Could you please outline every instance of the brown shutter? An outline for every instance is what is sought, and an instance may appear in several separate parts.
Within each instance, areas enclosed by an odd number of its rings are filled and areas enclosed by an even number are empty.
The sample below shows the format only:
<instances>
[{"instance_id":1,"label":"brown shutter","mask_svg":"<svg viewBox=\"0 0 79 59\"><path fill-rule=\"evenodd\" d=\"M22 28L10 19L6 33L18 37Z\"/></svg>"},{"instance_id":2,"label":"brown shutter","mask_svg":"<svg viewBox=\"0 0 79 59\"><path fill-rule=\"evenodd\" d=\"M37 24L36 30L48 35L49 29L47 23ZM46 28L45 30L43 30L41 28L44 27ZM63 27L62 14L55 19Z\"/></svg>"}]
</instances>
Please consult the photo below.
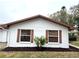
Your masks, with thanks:
<instances>
[{"instance_id":1,"label":"brown shutter","mask_svg":"<svg viewBox=\"0 0 79 59\"><path fill-rule=\"evenodd\" d=\"M19 42L19 41L20 29L18 29L17 32L17 42Z\"/></svg>"},{"instance_id":2,"label":"brown shutter","mask_svg":"<svg viewBox=\"0 0 79 59\"><path fill-rule=\"evenodd\" d=\"M63 31L59 30L59 35L60 43L62 43L62 32Z\"/></svg>"},{"instance_id":3,"label":"brown shutter","mask_svg":"<svg viewBox=\"0 0 79 59\"><path fill-rule=\"evenodd\" d=\"M46 43L48 43L48 30L46 30Z\"/></svg>"},{"instance_id":4,"label":"brown shutter","mask_svg":"<svg viewBox=\"0 0 79 59\"><path fill-rule=\"evenodd\" d=\"M34 32L35 31L31 30L31 34L32 40L31 38L31 43L33 43L34 37Z\"/></svg>"}]
</instances>

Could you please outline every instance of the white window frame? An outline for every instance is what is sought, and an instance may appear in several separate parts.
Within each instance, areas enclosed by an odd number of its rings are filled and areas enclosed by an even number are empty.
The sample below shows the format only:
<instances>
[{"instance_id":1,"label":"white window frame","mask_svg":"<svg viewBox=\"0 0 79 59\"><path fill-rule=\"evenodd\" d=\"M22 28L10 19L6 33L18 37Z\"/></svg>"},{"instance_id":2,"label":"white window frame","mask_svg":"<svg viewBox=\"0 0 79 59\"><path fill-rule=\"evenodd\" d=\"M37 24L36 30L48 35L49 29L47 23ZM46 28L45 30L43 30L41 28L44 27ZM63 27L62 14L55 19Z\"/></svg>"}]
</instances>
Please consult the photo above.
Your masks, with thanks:
<instances>
[{"instance_id":1,"label":"white window frame","mask_svg":"<svg viewBox=\"0 0 79 59\"><path fill-rule=\"evenodd\" d=\"M49 42L49 33L50 29L49 31L48 29L48 39L47 37L49 45L50 44L54 44L52 43L56 44L54 43L59 44L59 40L60 42L59 37L59 30L55 30L57 31L58 31L58 42ZM53 30L51 30L51 31L55 31Z\"/></svg>"},{"instance_id":2,"label":"white window frame","mask_svg":"<svg viewBox=\"0 0 79 59\"><path fill-rule=\"evenodd\" d=\"M21 36L28 36L26 35L21 35L21 31L24 30L28 30L30 29L20 29L19 39L19 43L32 43L31 42L32 36L31 38L32 31L30 30L30 36L29 34L30 38L30 41L29 42L27 41L21 41Z\"/></svg>"}]
</instances>

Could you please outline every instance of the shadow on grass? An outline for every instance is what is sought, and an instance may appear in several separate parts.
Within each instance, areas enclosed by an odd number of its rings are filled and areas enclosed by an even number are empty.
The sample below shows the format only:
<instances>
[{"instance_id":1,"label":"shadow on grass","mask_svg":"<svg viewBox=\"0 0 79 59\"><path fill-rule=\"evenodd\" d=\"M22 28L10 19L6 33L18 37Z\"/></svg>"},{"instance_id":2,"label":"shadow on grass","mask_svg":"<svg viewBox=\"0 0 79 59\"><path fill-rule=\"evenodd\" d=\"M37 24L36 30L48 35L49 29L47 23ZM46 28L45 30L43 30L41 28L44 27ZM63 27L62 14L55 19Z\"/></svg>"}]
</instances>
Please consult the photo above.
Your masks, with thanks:
<instances>
[{"instance_id":1,"label":"shadow on grass","mask_svg":"<svg viewBox=\"0 0 79 59\"><path fill-rule=\"evenodd\" d=\"M40 48L36 47L8 47L0 51L54 51L58 52L63 51L63 52L68 51L69 52L70 51L79 52L79 49L78 49L74 47L70 46L69 48L48 48L44 47Z\"/></svg>"}]
</instances>

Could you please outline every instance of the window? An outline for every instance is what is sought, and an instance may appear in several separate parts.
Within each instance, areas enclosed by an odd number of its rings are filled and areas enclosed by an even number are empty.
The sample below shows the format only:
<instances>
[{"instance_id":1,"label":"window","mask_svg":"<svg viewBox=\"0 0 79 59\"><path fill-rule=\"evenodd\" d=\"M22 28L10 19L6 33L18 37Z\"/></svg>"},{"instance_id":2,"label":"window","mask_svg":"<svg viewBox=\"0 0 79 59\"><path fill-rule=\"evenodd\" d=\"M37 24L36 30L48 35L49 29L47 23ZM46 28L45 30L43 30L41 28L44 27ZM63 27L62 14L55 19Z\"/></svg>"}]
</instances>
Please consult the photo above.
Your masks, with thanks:
<instances>
[{"instance_id":1,"label":"window","mask_svg":"<svg viewBox=\"0 0 79 59\"><path fill-rule=\"evenodd\" d=\"M31 30L21 30L20 33L20 41L25 42L25 41L30 42L31 36Z\"/></svg>"},{"instance_id":2,"label":"window","mask_svg":"<svg viewBox=\"0 0 79 59\"><path fill-rule=\"evenodd\" d=\"M28 30L22 29L18 29L18 38L17 42L32 42L33 38L33 30Z\"/></svg>"},{"instance_id":3,"label":"window","mask_svg":"<svg viewBox=\"0 0 79 59\"><path fill-rule=\"evenodd\" d=\"M48 41L51 42L58 42L58 31L56 30L48 30Z\"/></svg>"}]
</instances>

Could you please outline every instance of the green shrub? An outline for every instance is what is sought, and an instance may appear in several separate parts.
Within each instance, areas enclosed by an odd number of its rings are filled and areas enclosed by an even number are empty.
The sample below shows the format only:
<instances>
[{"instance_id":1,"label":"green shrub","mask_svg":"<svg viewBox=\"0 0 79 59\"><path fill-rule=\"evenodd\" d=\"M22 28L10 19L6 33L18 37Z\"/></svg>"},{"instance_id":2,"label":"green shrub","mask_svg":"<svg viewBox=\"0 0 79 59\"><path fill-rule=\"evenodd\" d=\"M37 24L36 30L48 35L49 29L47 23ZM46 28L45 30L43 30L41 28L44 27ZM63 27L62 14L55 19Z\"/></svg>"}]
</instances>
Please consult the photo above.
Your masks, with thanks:
<instances>
[{"instance_id":1,"label":"green shrub","mask_svg":"<svg viewBox=\"0 0 79 59\"><path fill-rule=\"evenodd\" d=\"M42 35L41 37L35 37L35 39L34 39L37 46L38 47L42 47L46 42L46 37L45 39Z\"/></svg>"},{"instance_id":2,"label":"green shrub","mask_svg":"<svg viewBox=\"0 0 79 59\"><path fill-rule=\"evenodd\" d=\"M36 38L34 39L37 46L38 48L39 44L39 38L38 37L34 37Z\"/></svg>"},{"instance_id":3,"label":"green shrub","mask_svg":"<svg viewBox=\"0 0 79 59\"><path fill-rule=\"evenodd\" d=\"M77 38L74 33L69 33L69 41L76 41L77 39Z\"/></svg>"}]
</instances>

